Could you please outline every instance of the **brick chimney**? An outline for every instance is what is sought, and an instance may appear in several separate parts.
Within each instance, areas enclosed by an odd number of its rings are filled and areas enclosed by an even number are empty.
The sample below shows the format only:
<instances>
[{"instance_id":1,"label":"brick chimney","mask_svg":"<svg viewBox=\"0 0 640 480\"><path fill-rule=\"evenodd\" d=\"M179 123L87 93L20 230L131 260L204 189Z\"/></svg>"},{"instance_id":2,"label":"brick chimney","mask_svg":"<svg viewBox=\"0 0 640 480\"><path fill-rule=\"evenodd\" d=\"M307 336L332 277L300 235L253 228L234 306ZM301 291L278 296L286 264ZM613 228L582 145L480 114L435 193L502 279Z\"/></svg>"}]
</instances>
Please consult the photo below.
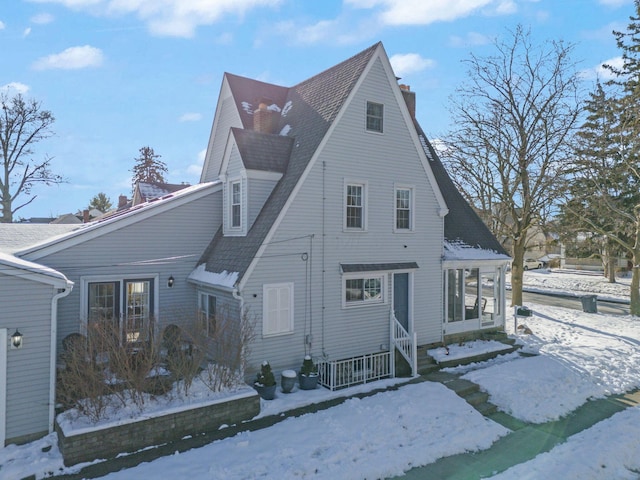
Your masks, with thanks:
<instances>
[{"instance_id":1,"label":"brick chimney","mask_svg":"<svg viewBox=\"0 0 640 480\"><path fill-rule=\"evenodd\" d=\"M254 131L265 133L274 133L277 125L277 112L269 109L269 99L260 99L258 108L254 112Z\"/></svg>"},{"instance_id":2,"label":"brick chimney","mask_svg":"<svg viewBox=\"0 0 640 480\"><path fill-rule=\"evenodd\" d=\"M89 211L88 209L84 209L82 213L83 215L83 223L89 223L90 220Z\"/></svg>"},{"instance_id":3,"label":"brick chimney","mask_svg":"<svg viewBox=\"0 0 640 480\"><path fill-rule=\"evenodd\" d=\"M118 201L118 208L122 208L126 206L128 202L128 199L126 195L120 195Z\"/></svg>"},{"instance_id":4,"label":"brick chimney","mask_svg":"<svg viewBox=\"0 0 640 480\"><path fill-rule=\"evenodd\" d=\"M400 84L399 86L403 95L404 100L407 105L411 117L415 120L416 110L416 97L415 92L410 91L410 86L404 84Z\"/></svg>"}]
</instances>

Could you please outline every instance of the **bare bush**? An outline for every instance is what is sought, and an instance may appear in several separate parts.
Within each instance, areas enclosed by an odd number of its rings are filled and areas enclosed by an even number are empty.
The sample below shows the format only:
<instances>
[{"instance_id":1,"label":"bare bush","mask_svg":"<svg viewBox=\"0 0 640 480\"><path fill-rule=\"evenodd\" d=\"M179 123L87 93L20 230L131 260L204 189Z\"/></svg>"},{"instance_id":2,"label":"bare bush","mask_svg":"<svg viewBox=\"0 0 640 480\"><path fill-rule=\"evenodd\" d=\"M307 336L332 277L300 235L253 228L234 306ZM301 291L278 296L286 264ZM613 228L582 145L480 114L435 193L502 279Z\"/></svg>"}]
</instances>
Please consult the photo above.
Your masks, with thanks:
<instances>
[{"instance_id":1,"label":"bare bush","mask_svg":"<svg viewBox=\"0 0 640 480\"><path fill-rule=\"evenodd\" d=\"M243 382L251 344L254 338L254 323L250 318L247 311L243 312L240 318L236 319L229 315L227 310L224 310L216 315L215 323L216 327L214 332L210 332L208 347L210 354L210 361L201 377L203 381L211 391L218 392L232 388Z\"/></svg>"}]
</instances>

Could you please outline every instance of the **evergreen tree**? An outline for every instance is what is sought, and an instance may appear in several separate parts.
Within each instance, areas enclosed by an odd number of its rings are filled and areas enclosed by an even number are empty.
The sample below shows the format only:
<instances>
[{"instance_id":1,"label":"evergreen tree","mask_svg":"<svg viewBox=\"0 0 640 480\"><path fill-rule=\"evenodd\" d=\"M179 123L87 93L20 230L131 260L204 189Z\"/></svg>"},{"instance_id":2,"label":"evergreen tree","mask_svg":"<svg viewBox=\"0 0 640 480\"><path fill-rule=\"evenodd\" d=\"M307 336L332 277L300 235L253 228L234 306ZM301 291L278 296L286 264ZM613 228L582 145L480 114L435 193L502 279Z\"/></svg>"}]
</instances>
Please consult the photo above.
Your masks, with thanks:
<instances>
[{"instance_id":1,"label":"evergreen tree","mask_svg":"<svg viewBox=\"0 0 640 480\"><path fill-rule=\"evenodd\" d=\"M105 193L101 192L92 198L88 206L88 209L96 209L104 213L112 208L112 204L111 200L107 197Z\"/></svg>"},{"instance_id":2,"label":"evergreen tree","mask_svg":"<svg viewBox=\"0 0 640 480\"><path fill-rule=\"evenodd\" d=\"M162 156L155 153L152 147L146 146L139 149L139 157L135 158L135 164L132 170L132 186L134 187L139 182L166 183L165 176L168 170L166 164L158 159Z\"/></svg>"}]
</instances>

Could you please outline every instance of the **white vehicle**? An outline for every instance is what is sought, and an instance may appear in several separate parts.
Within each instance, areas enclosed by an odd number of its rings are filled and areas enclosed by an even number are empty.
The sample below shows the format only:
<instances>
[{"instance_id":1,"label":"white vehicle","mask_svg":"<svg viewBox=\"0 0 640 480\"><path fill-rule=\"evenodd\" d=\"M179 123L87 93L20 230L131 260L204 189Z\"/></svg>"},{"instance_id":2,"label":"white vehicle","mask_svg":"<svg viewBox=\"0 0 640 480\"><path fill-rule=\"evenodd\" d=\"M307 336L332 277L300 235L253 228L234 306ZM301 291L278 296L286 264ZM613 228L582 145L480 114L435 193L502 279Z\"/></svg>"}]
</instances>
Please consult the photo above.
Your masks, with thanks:
<instances>
[{"instance_id":1,"label":"white vehicle","mask_svg":"<svg viewBox=\"0 0 640 480\"><path fill-rule=\"evenodd\" d=\"M543 263L541 261L533 259L525 259L523 263L523 269L525 270L534 269L538 269L543 267Z\"/></svg>"}]
</instances>

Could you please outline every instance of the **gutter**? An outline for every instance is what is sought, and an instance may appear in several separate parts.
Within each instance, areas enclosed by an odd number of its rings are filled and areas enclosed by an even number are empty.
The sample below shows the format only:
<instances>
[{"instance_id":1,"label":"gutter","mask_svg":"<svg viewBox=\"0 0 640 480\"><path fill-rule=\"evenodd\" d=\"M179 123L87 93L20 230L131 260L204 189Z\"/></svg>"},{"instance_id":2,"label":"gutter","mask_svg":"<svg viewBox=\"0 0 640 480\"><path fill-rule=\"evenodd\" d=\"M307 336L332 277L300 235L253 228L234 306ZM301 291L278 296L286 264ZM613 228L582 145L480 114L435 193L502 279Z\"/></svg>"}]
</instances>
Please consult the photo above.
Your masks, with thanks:
<instances>
[{"instance_id":1,"label":"gutter","mask_svg":"<svg viewBox=\"0 0 640 480\"><path fill-rule=\"evenodd\" d=\"M56 382L56 366L57 326L57 308L58 300L69 295L73 289L74 283L68 280L67 279L66 288L58 289L58 293L52 297L51 308L50 355L50 369L49 402L49 415L48 430L50 434L53 430L55 417L55 404Z\"/></svg>"}]
</instances>

